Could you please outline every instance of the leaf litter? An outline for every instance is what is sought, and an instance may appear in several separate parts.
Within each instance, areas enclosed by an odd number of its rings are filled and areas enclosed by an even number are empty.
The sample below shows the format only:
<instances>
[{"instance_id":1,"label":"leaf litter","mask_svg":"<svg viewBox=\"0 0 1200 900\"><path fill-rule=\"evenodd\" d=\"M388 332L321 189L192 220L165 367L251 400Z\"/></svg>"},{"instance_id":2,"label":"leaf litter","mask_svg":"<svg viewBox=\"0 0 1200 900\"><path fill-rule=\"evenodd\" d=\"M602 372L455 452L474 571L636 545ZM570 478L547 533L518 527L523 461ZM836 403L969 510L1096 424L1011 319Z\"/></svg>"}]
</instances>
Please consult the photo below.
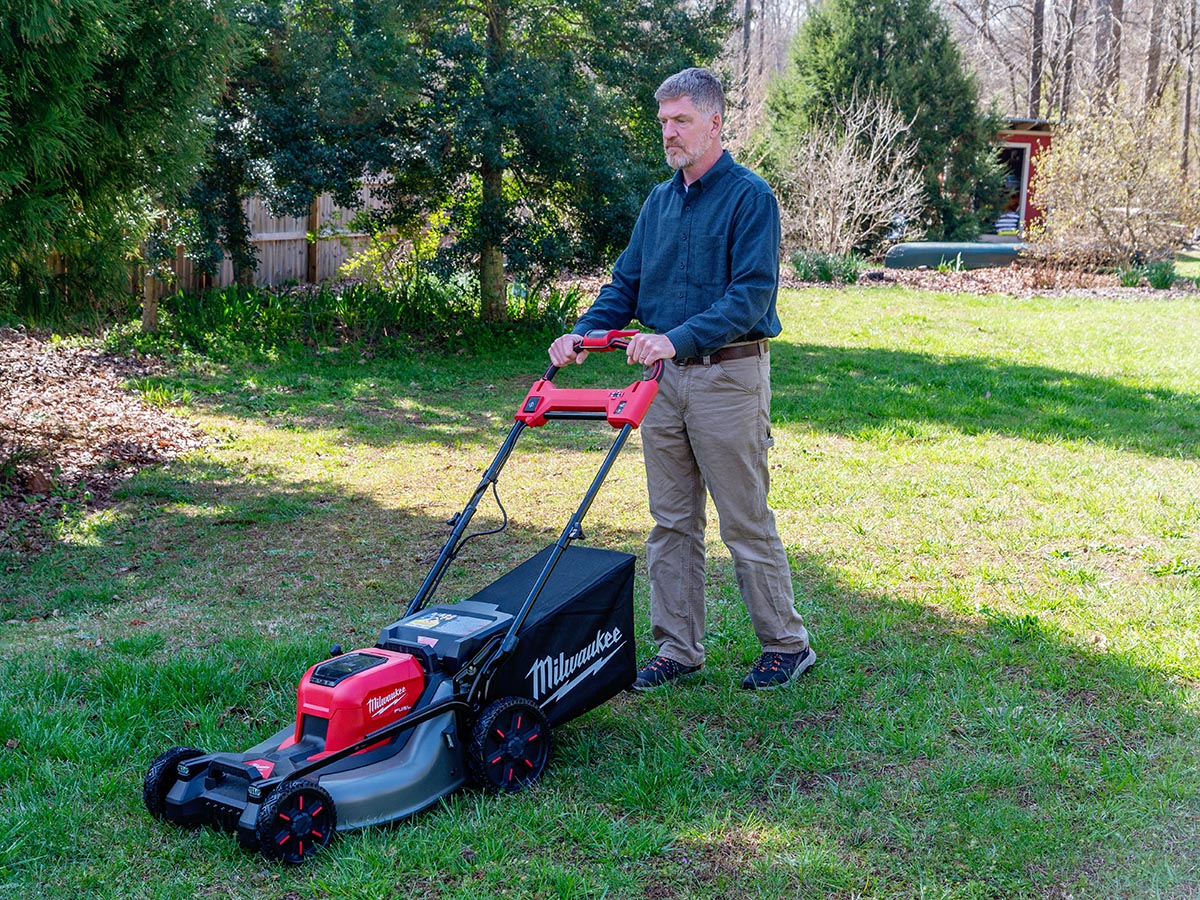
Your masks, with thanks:
<instances>
[{"instance_id":1,"label":"leaf litter","mask_svg":"<svg viewBox=\"0 0 1200 900\"><path fill-rule=\"evenodd\" d=\"M74 510L99 508L110 502L114 488L140 468L164 463L201 446L205 438L197 426L174 412L147 404L128 382L157 374L160 365L147 357L113 355L99 350L45 341L20 329L0 328L0 552L37 553L52 542L49 526Z\"/></svg>"}]
</instances>

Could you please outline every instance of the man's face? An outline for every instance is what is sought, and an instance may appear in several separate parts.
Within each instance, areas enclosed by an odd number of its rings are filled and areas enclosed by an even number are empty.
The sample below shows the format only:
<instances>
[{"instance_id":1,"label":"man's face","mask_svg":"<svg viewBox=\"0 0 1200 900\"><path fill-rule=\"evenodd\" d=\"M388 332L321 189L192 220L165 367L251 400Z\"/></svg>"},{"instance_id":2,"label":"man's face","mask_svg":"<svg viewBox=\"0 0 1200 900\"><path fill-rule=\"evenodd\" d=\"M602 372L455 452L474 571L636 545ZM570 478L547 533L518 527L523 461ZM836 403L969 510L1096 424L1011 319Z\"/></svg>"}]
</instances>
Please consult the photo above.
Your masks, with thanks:
<instances>
[{"instance_id":1,"label":"man's face","mask_svg":"<svg viewBox=\"0 0 1200 900\"><path fill-rule=\"evenodd\" d=\"M703 159L711 148L720 128L720 114L705 115L698 110L689 97L685 97L665 100L660 103L658 113L667 165L676 170L686 169Z\"/></svg>"}]
</instances>

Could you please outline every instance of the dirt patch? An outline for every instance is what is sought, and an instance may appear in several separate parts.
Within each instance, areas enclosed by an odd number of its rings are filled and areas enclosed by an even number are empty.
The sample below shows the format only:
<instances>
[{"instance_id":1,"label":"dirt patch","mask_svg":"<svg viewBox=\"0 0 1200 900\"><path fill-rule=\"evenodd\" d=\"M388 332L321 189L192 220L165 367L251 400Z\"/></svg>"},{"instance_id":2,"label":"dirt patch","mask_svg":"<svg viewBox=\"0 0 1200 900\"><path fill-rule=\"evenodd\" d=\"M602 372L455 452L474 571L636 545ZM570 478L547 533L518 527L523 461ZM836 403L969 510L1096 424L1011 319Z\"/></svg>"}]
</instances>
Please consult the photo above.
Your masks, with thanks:
<instances>
[{"instance_id":1,"label":"dirt patch","mask_svg":"<svg viewBox=\"0 0 1200 900\"><path fill-rule=\"evenodd\" d=\"M27 553L43 549L49 541L46 527L74 508L99 506L109 501L114 487L142 466L162 463L202 444L202 434L192 423L169 411L145 404L136 392L125 386L129 380L153 375L159 367L149 359L117 356L42 340L18 330L0 328L0 551Z\"/></svg>"}]
</instances>

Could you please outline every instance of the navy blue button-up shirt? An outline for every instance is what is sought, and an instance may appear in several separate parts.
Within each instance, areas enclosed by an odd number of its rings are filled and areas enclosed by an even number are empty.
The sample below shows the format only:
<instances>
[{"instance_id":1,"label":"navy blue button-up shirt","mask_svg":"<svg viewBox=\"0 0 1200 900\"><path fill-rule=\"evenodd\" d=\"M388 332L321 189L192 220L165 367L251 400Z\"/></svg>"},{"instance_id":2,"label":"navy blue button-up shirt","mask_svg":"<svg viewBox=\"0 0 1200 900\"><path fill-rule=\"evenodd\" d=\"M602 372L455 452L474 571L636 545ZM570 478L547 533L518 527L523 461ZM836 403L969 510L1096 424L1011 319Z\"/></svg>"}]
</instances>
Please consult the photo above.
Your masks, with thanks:
<instances>
[{"instance_id":1,"label":"navy blue button-up shirt","mask_svg":"<svg viewBox=\"0 0 1200 900\"><path fill-rule=\"evenodd\" d=\"M782 330L776 311L781 233L777 200L765 180L737 164L727 150L704 176L686 187L681 172L655 188L644 203L628 245L615 263L611 278L574 330L580 335L589 330L621 328L633 320L671 339L677 358L703 356L729 343L773 337Z\"/></svg>"}]
</instances>

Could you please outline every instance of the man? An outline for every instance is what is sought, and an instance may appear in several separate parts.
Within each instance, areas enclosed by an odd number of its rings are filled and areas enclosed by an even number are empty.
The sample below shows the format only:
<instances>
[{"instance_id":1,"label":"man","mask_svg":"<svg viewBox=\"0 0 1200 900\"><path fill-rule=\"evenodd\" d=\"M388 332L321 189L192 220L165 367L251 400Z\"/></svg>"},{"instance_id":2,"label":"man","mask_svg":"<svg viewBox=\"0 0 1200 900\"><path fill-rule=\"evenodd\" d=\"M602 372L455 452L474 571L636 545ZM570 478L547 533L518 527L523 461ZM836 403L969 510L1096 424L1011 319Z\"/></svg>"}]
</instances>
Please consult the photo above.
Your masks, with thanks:
<instances>
[{"instance_id":1,"label":"man","mask_svg":"<svg viewBox=\"0 0 1200 900\"><path fill-rule=\"evenodd\" d=\"M655 522L647 540L652 632L659 653L639 670L634 688L645 691L701 669L704 662L706 491L714 499L722 538L733 558L739 589L764 652L741 684L748 689L774 688L788 682L816 662L805 626L795 607L789 565L768 501L767 449L771 446L768 339L782 330L775 310L779 268L780 222L777 202L766 182L735 162L720 142L725 100L720 81L707 69L687 69L667 79L655 93L666 161L676 175L653 190L643 205L628 246L614 265L612 277L572 333L555 339L548 351L554 366L582 362L587 353L574 351L576 337L591 329L621 328L634 319L653 332L634 336L626 350L629 363L645 365L666 361L659 392L641 428L651 515Z\"/></svg>"}]
</instances>

